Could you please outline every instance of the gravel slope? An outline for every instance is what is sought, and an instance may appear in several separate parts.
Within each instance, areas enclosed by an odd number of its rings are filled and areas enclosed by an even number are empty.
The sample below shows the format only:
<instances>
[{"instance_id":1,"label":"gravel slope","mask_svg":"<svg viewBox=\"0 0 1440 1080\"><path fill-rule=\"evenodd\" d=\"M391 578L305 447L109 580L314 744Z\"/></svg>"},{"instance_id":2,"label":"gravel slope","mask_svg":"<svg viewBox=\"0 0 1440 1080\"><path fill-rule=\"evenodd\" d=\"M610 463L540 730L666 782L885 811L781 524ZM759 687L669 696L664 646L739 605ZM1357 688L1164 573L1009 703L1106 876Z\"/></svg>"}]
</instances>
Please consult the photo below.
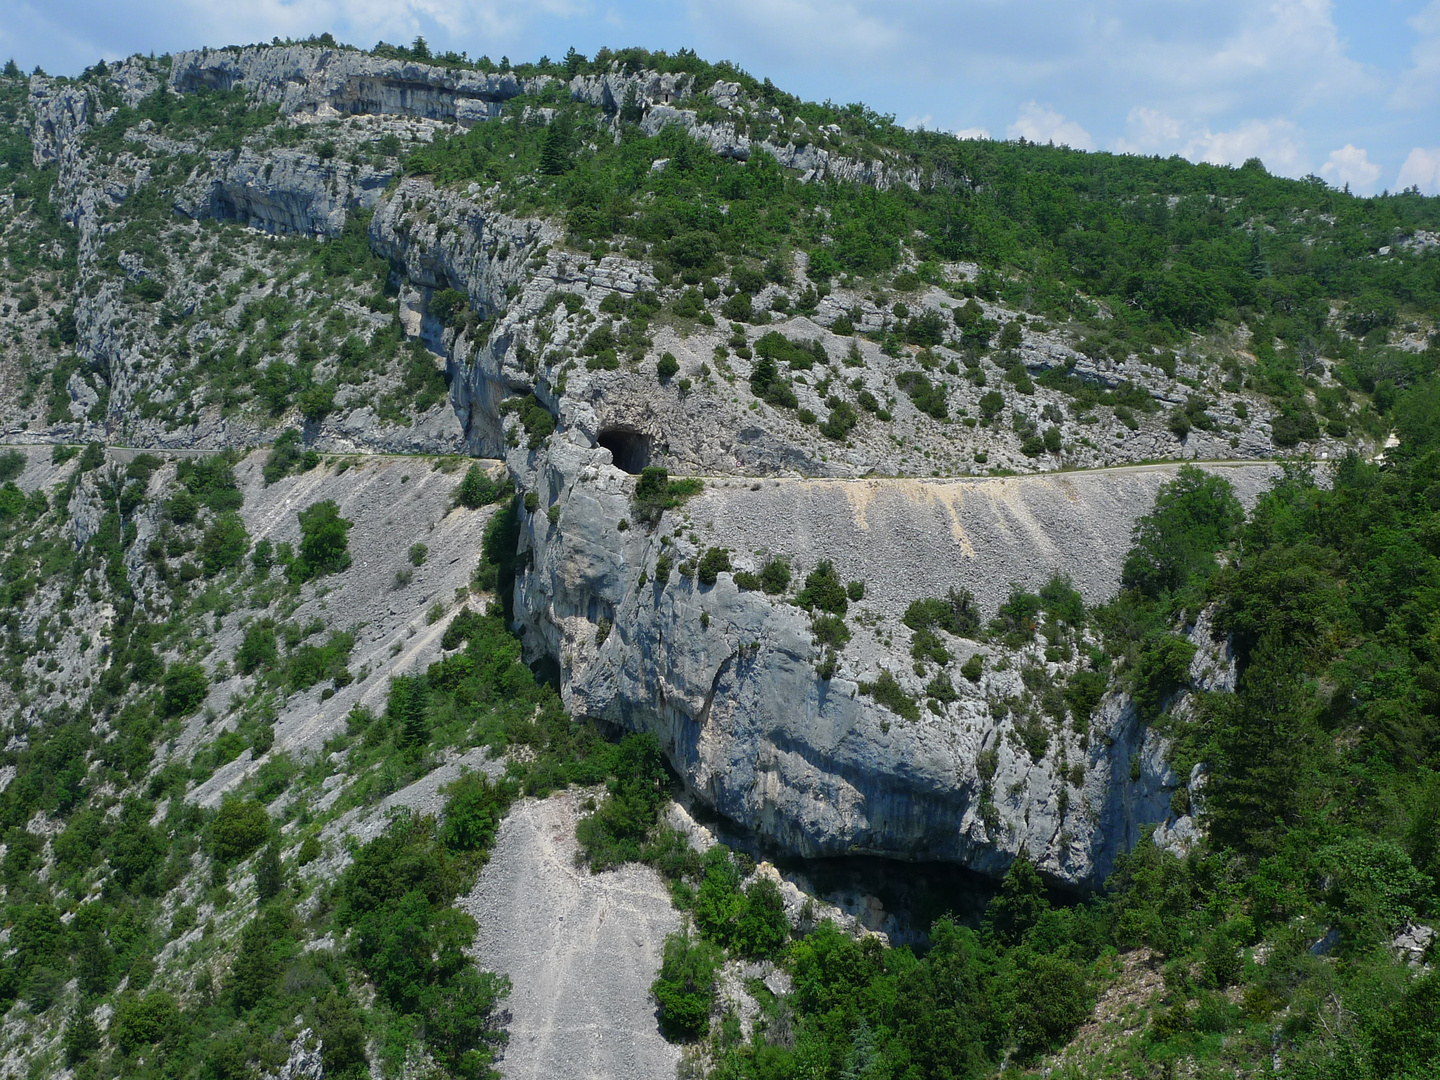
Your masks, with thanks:
<instances>
[{"instance_id":1,"label":"gravel slope","mask_svg":"<svg viewBox=\"0 0 1440 1080\"><path fill-rule=\"evenodd\" d=\"M672 1080L680 1054L659 1035L649 989L660 964L665 935L681 925L660 877L651 868L632 865L597 876L575 866L575 826L581 794L565 791L545 800L527 799L515 805L501 827L492 856L473 891L459 902L480 924L475 950L481 968L505 973L512 979L510 1041L500 1068L507 1080L583 1076L592 1080Z\"/></svg>"}]
</instances>

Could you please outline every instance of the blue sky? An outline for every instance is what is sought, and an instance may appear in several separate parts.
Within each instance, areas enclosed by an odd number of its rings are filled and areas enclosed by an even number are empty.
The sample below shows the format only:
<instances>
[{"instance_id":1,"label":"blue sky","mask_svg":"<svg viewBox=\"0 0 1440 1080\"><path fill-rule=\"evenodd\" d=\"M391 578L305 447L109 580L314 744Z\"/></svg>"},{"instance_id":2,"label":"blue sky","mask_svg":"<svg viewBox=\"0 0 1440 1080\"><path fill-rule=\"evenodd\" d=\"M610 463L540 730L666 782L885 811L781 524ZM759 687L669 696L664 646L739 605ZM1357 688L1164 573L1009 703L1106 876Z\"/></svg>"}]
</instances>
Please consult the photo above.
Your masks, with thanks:
<instances>
[{"instance_id":1,"label":"blue sky","mask_svg":"<svg viewBox=\"0 0 1440 1080\"><path fill-rule=\"evenodd\" d=\"M362 47L424 35L433 47L519 60L561 56L572 45L590 55L602 45L674 50L687 45L709 59L725 58L806 98L864 102L909 124L999 138L1022 136L1082 147L1234 163L1259 155L1273 172L1296 176L1314 173L1363 193L1411 186L1440 195L1440 0L727 0L723 3L641 0L192 0L0 0L0 55L59 74L73 74L99 59L325 32Z\"/></svg>"}]
</instances>

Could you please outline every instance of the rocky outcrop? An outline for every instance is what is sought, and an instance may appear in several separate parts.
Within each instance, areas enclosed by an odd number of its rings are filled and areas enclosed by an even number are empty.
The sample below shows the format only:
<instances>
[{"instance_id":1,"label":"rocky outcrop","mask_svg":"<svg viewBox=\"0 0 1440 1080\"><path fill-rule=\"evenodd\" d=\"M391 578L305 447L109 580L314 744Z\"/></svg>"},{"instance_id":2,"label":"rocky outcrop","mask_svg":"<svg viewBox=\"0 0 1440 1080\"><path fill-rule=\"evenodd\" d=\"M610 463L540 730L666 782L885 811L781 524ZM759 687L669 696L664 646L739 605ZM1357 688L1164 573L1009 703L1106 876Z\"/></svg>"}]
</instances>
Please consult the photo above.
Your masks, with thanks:
<instances>
[{"instance_id":1,"label":"rocky outcrop","mask_svg":"<svg viewBox=\"0 0 1440 1080\"><path fill-rule=\"evenodd\" d=\"M259 100L279 107L284 116L325 118L360 115L397 115L470 124L497 116L504 101L538 89L547 79L523 81L508 73L498 74L379 58L350 49L307 46L261 47L234 49L206 49L175 54L168 85L179 92L192 92L203 88L225 90L242 88Z\"/></svg>"},{"instance_id":2,"label":"rocky outcrop","mask_svg":"<svg viewBox=\"0 0 1440 1080\"><path fill-rule=\"evenodd\" d=\"M908 631L898 620L911 600L968 587L991 614L1015 581L1035 588L1054 571L1068 573L1089 601L1105 598L1116 585L1130 527L1175 469L1159 467L1065 476L949 481L717 481L652 533L618 526L630 513L631 480L610 464L611 453L557 440L543 456L512 450L509 465L542 498L524 533L530 568L517 583L517 608L530 650L559 658L565 702L577 714L657 735L678 772L700 800L782 850L807 856L865 853L912 860L954 861L996 874L1023 850L1055 880L1079 887L1097 886L1146 825L1166 821L1178 779L1166 764L1165 744L1122 695L1106 699L1085 735L1053 726L1039 751L1012 710L995 705L1022 693L1022 666L1063 674L1038 646L1007 657L1009 670L995 669L1005 651L954 638L948 643L957 662L978 651L988 670L977 684L952 674L959 698L908 721L860 691L886 669L907 693L923 699L926 678L912 673ZM755 569L768 557L787 557L801 574L828 557L843 579L865 582L865 599L850 613L854 637L830 679L821 676L808 615L796 606L738 589L727 572L709 588L681 575L658 582L655 558L693 559L710 547L728 548L736 568ZM1244 466L1225 473L1251 499L1274 469Z\"/></svg>"},{"instance_id":3,"label":"rocky outcrop","mask_svg":"<svg viewBox=\"0 0 1440 1080\"><path fill-rule=\"evenodd\" d=\"M695 139L721 156L744 161L757 151L774 157L781 167L797 171L802 182L831 181L860 183L884 190L900 184L918 189L924 178L919 170L876 159L862 160L832 153L812 139L791 139L778 143L767 138L752 140L748 135L740 133L735 121L701 121L695 111L658 104L647 110L641 125L646 134L653 135L670 126L681 126Z\"/></svg>"},{"instance_id":4,"label":"rocky outcrop","mask_svg":"<svg viewBox=\"0 0 1440 1080\"><path fill-rule=\"evenodd\" d=\"M301 151L278 149L261 154L247 147L235 154L215 155L208 170L196 174L194 181L175 199L175 210L189 217L234 221L273 233L307 236L332 237L343 229L348 211L374 208L394 173L365 164L359 166Z\"/></svg>"}]
</instances>

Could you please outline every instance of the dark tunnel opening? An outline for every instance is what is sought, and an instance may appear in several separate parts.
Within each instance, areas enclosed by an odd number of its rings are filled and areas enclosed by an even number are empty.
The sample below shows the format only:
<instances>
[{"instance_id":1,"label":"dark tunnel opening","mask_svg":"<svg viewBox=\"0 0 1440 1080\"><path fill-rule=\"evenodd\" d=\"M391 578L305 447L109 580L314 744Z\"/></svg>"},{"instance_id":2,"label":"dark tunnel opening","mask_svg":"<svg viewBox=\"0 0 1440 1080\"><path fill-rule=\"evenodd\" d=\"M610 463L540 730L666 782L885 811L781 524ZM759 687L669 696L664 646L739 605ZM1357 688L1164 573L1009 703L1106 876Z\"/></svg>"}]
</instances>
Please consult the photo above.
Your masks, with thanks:
<instances>
[{"instance_id":1,"label":"dark tunnel opening","mask_svg":"<svg viewBox=\"0 0 1440 1080\"><path fill-rule=\"evenodd\" d=\"M627 473L638 474L650 463L650 437L632 430L613 428L600 432L597 438L599 445L611 451L614 464Z\"/></svg>"}]
</instances>

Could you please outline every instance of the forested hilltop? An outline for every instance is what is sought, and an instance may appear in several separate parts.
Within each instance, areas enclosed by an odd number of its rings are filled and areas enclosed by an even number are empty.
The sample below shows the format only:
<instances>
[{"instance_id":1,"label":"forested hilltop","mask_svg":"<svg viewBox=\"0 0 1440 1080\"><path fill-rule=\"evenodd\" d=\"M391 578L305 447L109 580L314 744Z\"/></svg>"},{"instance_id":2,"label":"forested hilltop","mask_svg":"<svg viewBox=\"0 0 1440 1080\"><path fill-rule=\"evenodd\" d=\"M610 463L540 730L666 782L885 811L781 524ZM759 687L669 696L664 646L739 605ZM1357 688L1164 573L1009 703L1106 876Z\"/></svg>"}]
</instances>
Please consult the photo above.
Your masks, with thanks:
<instances>
[{"instance_id":1,"label":"forested hilltop","mask_svg":"<svg viewBox=\"0 0 1440 1080\"><path fill-rule=\"evenodd\" d=\"M1423 1080L1440 1072L1440 292L1440 199L1410 191L1364 199L1306 177L909 130L863 106L807 103L728 64L634 49L520 64L383 44L367 53L328 38L101 63L76 78L0 73L0 968L0 1072L96 1079L630 1074L750 1080L1282 1075L1313 1080ZM854 854L973 873L973 890L890 911L886 883L820 889L821 857Z\"/></svg>"}]
</instances>

